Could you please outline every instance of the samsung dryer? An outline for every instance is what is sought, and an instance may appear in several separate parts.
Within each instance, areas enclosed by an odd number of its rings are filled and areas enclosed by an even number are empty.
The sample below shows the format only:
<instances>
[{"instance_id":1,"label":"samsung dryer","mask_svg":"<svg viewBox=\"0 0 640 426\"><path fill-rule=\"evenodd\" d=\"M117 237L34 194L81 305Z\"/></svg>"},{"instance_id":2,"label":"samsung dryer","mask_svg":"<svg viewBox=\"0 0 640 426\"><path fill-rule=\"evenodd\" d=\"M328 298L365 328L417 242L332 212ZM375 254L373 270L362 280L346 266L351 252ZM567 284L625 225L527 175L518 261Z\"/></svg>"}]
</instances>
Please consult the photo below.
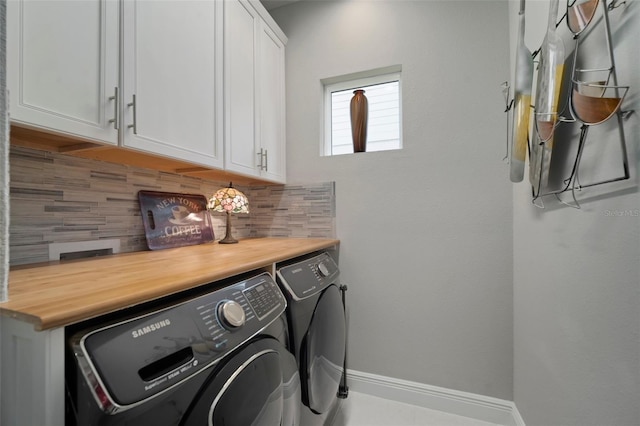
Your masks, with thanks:
<instances>
[{"instance_id":1,"label":"samsung dryer","mask_svg":"<svg viewBox=\"0 0 640 426\"><path fill-rule=\"evenodd\" d=\"M337 398L343 373L346 347L346 323L344 307L338 282L339 272L337 265L327 251L277 266L277 279L288 300L287 314L290 330L290 347L296 357L299 368L302 392L302 416L304 424L322 424L337 406Z\"/></svg>"},{"instance_id":2,"label":"samsung dryer","mask_svg":"<svg viewBox=\"0 0 640 426\"><path fill-rule=\"evenodd\" d=\"M108 323L93 320L89 329L75 331L70 337L71 352L67 363L77 377L68 377L67 425L134 425L138 426L199 425L277 425L294 426L299 424L300 381L296 361L286 347L287 327L285 314L286 300L270 274L262 273L209 291L149 312L128 312L128 318L114 318L112 314Z\"/></svg>"}]
</instances>

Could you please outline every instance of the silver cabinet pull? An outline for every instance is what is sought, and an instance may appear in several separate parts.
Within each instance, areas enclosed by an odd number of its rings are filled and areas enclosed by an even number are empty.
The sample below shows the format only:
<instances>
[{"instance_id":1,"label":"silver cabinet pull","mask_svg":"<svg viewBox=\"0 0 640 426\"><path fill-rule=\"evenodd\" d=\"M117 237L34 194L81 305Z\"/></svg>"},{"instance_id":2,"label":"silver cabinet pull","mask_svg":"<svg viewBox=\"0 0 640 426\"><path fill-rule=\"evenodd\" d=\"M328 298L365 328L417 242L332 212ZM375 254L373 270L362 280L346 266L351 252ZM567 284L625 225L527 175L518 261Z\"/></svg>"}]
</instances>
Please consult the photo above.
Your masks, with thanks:
<instances>
[{"instance_id":1,"label":"silver cabinet pull","mask_svg":"<svg viewBox=\"0 0 640 426\"><path fill-rule=\"evenodd\" d=\"M258 170L265 171L269 170L268 169L268 163L267 150L262 148L260 150L256 155L260 156L259 157L259 161L257 165Z\"/></svg>"},{"instance_id":2,"label":"silver cabinet pull","mask_svg":"<svg viewBox=\"0 0 640 426\"><path fill-rule=\"evenodd\" d=\"M263 150L261 147L260 152L259 152L255 155L258 155L259 158L257 166L258 170L262 170L263 168L263 163L262 165L263 159Z\"/></svg>"},{"instance_id":3,"label":"silver cabinet pull","mask_svg":"<svg viewBox=\"0 0 640 426\"><path fill-rule=\"evenodd\" d=\"M136 118L136 96L134 93L132 96L132 102L128 103L127 106L133 108L132 113L133 111L133 123L128 125L127 127L133 129L133 133L137 135Z\"/></svg>"},{"instance_id":4,"label":"silver cabinet pull","mask_svg":"<svg viewBox=\"0 0 640 426\"><path fill-rule=\"evenodd\" d=\"M108 123L113 123L114 129L118 130L119 128L119 88L115 86L114 91L114 95L109 97L108 100L110 101L114 101L114 118L108 120Z\"/></svg>"},{"instance_id":5,"label":"silver cabinet pull","mask_svg":"<svg viewBox=\"0 0 640 426\"><path fill-rule=\"evenodd\" d=\"M268 152L265 148L264 153L264 171L268 171Z\"/></svg>"}]
</instances>

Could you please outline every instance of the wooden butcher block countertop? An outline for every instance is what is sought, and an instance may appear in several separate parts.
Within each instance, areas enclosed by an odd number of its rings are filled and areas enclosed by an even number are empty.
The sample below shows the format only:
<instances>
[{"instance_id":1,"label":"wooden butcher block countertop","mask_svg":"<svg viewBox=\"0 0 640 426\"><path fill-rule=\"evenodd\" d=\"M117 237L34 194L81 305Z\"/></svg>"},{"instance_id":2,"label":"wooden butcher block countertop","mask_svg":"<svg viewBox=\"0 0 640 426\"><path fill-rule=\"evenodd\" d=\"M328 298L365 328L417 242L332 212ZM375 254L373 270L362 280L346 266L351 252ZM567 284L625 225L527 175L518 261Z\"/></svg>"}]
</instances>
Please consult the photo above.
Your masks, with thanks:
<instances>
[{"instance_id":1,"label":"wooden butcher block countertop","mask_svg":"<svg viewBox=\"0 0 640 426\"><path fill-rule=\"evenodd\" d=\"M217 243L199 245L163 250L119 254L79 261L49 263L31 267L20 267L12 269L9 274L9 301L0 304L1 314L34 324L35 330L44 330L64 326L100 315L173 294L178 292L257 269L267 268L276 263L308 253L339 245L339 240L330 239L284 238L257 238L241 240L238 244L221 245Z\"/></svg>"}]
</instances>

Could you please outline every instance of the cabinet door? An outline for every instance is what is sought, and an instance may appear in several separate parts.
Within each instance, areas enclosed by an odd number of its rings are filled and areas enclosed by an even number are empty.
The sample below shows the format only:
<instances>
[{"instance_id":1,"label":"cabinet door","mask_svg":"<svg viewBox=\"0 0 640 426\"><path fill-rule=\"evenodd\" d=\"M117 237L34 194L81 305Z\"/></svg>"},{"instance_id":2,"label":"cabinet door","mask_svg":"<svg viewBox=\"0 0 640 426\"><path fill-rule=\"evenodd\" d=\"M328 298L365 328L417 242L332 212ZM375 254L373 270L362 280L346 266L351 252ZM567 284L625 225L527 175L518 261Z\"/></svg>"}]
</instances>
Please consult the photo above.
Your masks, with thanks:
<instances>
[{"instance_id":1,"label":"cabinet door","mask_svg":"<svg viewBox=\"0 0 640 426\"><path fill-rule=\"evenodd\" d=\"M123 146L137 149L206 166L223 167L221 122L219 118L222 112L221 79L222 40L221 3L217 1L173 1L123 0L123 90L124 94L123 119Z\"/></svg>"},{"instance_id":2,"label":"cabinet door","mask_svg":"<svg viewBox=\"0 0 640 426\"><path fill-rule=\"evenodd\" d=\"M256 9L262 6L241 0L225 1L225 57L225 166L228 170L277 182L284 183L286 170L285 159L286 153L285 148L284 51L284 44L266 24Z\"/></svg>"},{"instance_id":3,"label":"cabinet door","mask_svg":"<svg viewBox=\"0 0 640 426\"><path fill-rule=\"evenodd\" d=\"M258 83L259 95L259 141L264 153L261 175L270 180L284 183L286 176L285 111L284 65L285 55L285 47L272 30L265 25L261 25L259 33L260 37L258 45L259 49Z\"/></svg>"},{"instance_id":4,"label":"cabinet door","mask_svg":"<svg viewBox=\"0 0 640 426\"><path fill-rule=\"evenodd\" d=\"M45 331L35 331L33 325L13 318L1 317L0 322L0 391L0 423L4 426L23 426L27 425L50 426L65 425L65 333L63 327Z\"/></svg>"},{"instance_id":5,"label":"cabinet door","mask_svg":"<svg viewBox=\"0 0 640 426\"><path fill-rule=\"evenodd\" d=\"M246 2L234 0L225 2L224 34L225 38L224 49L225 71L225 169L252 176L259 176L258 163L258 150L256 136L256 92L255 87L256 71L256 41L257 15L251 6Z\"/></svg>"},{"instance_id":6,"label":"cabinet door","mask_svg":"<svg viewBox=\"0 0 640 426\"><path fill-rule=\"evenodd\" d=\"M117 112L117 100L114 95L118 84L118 2L111 0L60 1L38 1L12 0L7 3L7 69L10 94L10 116L13 123L71 135L83 138L116 144L118 136L115 120Z\"/></svg>"}]
</instances>

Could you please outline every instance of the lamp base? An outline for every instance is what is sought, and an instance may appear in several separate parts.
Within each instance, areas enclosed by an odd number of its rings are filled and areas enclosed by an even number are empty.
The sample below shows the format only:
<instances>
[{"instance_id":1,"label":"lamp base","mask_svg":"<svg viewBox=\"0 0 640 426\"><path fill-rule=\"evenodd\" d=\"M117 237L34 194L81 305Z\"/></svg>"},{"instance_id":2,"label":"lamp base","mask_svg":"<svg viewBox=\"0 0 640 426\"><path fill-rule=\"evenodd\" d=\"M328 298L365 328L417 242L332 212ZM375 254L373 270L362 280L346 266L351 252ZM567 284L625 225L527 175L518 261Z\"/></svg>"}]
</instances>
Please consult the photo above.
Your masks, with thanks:
<instances>
[{"instance_id":1,"label":"lamp base","mask_svg":"<svg viewBox=\"0 0 640 426\"><path fill-rule=\"evenodd\" d=\"M231 244L238 243L238 240L235 239L229 235L226 235L224 239L218 241L220 242L217 243L222 244Z\"/></svg>"},{"instance_id":2,"label":"lamp base","mask_svg":"<svg viewBox=\"0 0 640 426\"><path fill-rule=\"evenodd\" d=\"M238 243L238 241L232 237L231 228L231 215L229 211L227 211L226 229L226 233L224 239L220 240L218 244L233 244Z\"/></svg>"}]
</instances>

